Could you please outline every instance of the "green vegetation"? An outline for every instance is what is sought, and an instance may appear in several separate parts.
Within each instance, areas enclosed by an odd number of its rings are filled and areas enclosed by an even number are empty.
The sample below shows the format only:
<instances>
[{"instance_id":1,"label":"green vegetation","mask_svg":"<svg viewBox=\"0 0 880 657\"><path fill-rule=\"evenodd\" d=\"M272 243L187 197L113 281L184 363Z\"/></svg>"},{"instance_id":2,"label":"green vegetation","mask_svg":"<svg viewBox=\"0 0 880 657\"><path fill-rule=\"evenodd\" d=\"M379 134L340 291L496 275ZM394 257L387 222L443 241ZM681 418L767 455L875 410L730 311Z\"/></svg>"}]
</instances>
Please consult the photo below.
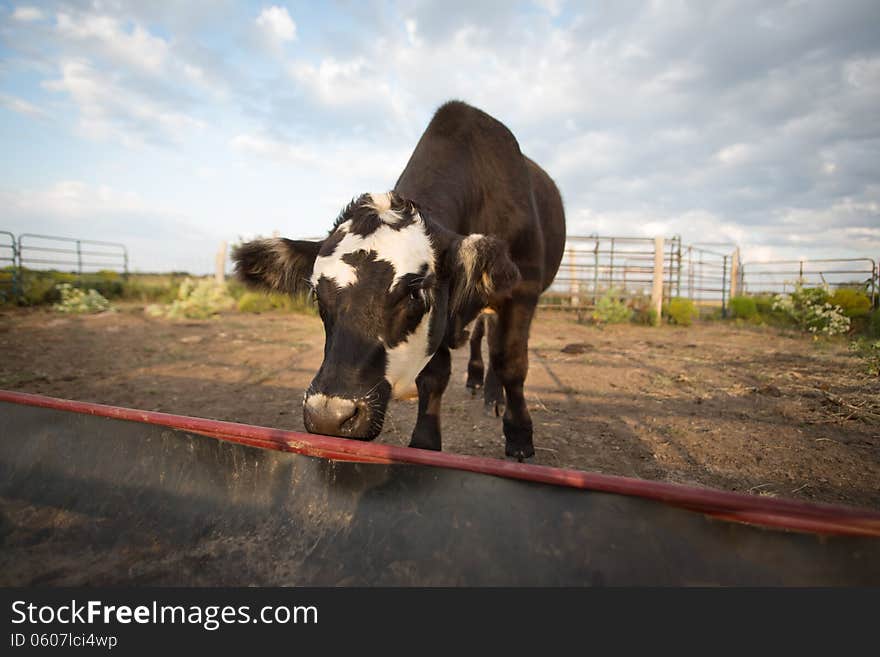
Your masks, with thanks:
<instances>
[{"instance_id":1,"label":"green vegetation","mask_svg":"<svg viewBox=\"0 0 880 657\"><path fill-rule=\"evenodd\" d=\"M870 315L867 324L866 332L869 337L880 339L880 308L873 311Z\"/></svg>"},{"instance_id":2,"label":"green vegetation","mask_svg":"<svg viewBox=\"0 0 880 657\"><path fill-rule=\"evenodd\" d=\"M61 300L53 305L53 309L59 312L74 314L87 314L103 312L111 309L110 302L94 289L90 289L86 292L67 283L60 283L57 287Z\"/></svg>"},{"instance_id":3,"label":"green vegetation","mask_svg":"<svg viewBox=\"0 0 880 657\"><path fill-rule=\"evenodd\" d=\"M865 290L851 287L841 287L834 291L828 301L841 309L844 315L849 318L852 332L859 333L867 333L869 328L871 316L871 300Z\"/></svg>"},{"instance_id":4,"label":"green vegetation","mask_svg":"<svg viewBox=\"0 0 880 657\"><path fill-rule=\"evenodd\" d=\"M682 326L690 326L694 319L698 317L698 311L695 306L694 302L689 299L680 297L673 297L665 306L663 310L663 314L671 323Z\"/></svg>"},{"instance_id":5,"label":"green vegetation","mask_svg":"<svg viewBox=\"0 0 880 657\"><path fill-rule=\"evenodd\" d=\"M632 310L631 322L640 325L653 326L657 324L657 316L655 308L652 306L650 297L641 292L630 299L630 306Z\"/></svg>"},{"instance_id":6,"label":"green vegetation","mask_svg":"<svg viewBox=\"0 0 880 657\"><path fill-rule=\"evenodd\" d=\"M871 299L862 287L840 287L832 293L825 287L808 288L798 284L791 293L773 295L767 294L733 297L729 304L731 318L740 321L783 328L793 328L816 335L834 336L846 333L867 335L869 337L880 338L880 311L871 309Z\"/></svg>"},{"instance_id":7,"label":"green vegetation","mask_svg":"<svg viewBox=\"0 0 880 657\"><path fill-rule=\"evenodd\" d=\"M87 293L91 289L106 300L138 302L149 305L149 313L155 316L194 317L208 317L220 311L237 307L242 312L265 312L274 311L317 315L316 306L308 295L265 294L249 291L235 279L227 280L224 294L212 288L211 279L194 277L182 272L162 274L124 274L108 270L78 275L74 273L55 270L38 270L24 269L22 279L22 298L13 298L11 294L12 268L7 266L0 274L8 274L9 284L3 288L0 303L32 305L57 304L62 302L61 285Z\"/></svg>"},{"instance_id":8,"label":"green vegetation","mask_svg":"<svg viewBox=\"0 0 880 657\"><path fill-rule=\"evenodd\" d=\"M74 288L85 290L94 289L106 299L148 302L170 302L176 297L179 284L187 276L183 274L130 274L126 276L118 272L106 270L92 273L84 273L81 277L74 273L55 270L35 270L24 268L22 272L21 283L23 298L15 299L7 294L7 303L22 303L26 305L37 305L57 303L62 299L57 285L67 284Z\"/></svg>"},{"instance_id":9,"label":"green vegetation","mask_svg":"<svg viewBox=\"0 0 880 657\"><path fill-rule=\"evenodd\" d=\"M850 318L844 314L842 308L829 301L830 296L827 290L823 288L806 288L799 284L791 294L777 295L773 305L773 309L781 312L788 317L793 324L802 330L813 334L831 336L845 333L850 330Z\"/></svg>"},{"instance_id":10,"label":"green vegetation","mask_svg":"<svg viewBox=\"0 0 880 657\"><path fill-rule=\"evenodd\" d=\"M864 292L860 290L851 288L839 288L828 298L828 302L839 307L846 316L851 318L861 317L869 315L871 310L871 301L868 295Z\"/></svg>"},{"instance_id":11,"label":"green vegetation","mask_svg":"<svg viewBox=\"0 0 880 657\"><path fill-rule=\"evenodd\" d=\"M211 317L222 311L232 309L235 305L235 301L230 294L225 284L219 284L211 278L204 278L197 281L187 277L179 286L176 299L169 304L153 304L144 309L147 314L157 317L162 316L174 319L188 318L195 319L203 319Z\"/></svg>"},{"instance_id":12,"label":"green vegetation","mask_svg":"<svg viewBox=\"0 0 880 657\"><path fill-rule=\"evenodd\" d=\"M245 290L237 300L237 307L240 312L257 313L274 311L293 312L303 314L317 314L317 307L306 294L292 296L275 293L263 293Z\"/></svg>"},{"instance_id":13,"label":"green vegetation","mask_svg":"<svg viewBox=\"0 0 880 657\"><path fill-rule=\"evenodd\" d=\"M758 308L755 298L744 296L737 296L730 299L729 305L731 317L736 319L753 320L758 317Z\"/></svg>"},{"instance_id":14,"label":"green vegetation","mask_svg":"<svg viewBox=\"0 0 880 657\"><path fill-rule=\"evenodd\" d=\"M880 376L880 340L873 340L864 338L860 338L850 344L850 350L863 360L867 372L872 375Z\"/></svg>"},{"instance_id":15,"label":"green vegetation","mask_svg":"<svg viewBox=\"0 0 880 657\"><path fill-rule=\"evenodd\" d=\"M619 292L612 288L608 290L597 300L595 308L591 315L593 321L600 324L610 324L623 323L628 321L632 318L633 312L627 305L625 301L620 298Z\"/></svg>"}]
</instances>

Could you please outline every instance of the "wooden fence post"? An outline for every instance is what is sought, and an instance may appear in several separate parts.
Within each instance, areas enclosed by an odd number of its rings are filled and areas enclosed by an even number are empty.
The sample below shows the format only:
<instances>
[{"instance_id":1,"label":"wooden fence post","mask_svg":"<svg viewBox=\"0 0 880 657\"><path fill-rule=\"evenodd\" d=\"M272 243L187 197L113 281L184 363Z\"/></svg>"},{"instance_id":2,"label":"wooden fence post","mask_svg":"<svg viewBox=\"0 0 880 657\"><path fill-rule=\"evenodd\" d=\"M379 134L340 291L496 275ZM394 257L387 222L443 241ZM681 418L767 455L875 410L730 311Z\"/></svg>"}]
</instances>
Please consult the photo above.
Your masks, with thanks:
<instances>
[{"instance_id":1,"label":"wooden fence post","mask_svg":"<svg viewBox=\"0 0 880 657\"><path fill-rule=\"evenodd\" d=\"M225 281L226 258L227 254L227 241L222 241L215 257L215 282L219 285L223 285Z\"/></svg>"},{"instance_id":2,"label":"wooden fence post","mask_svg":"<svg viewBox=\"0 0 880 657\"><path fill-rule=\"evenodd\" d=\"M733 252L731 262L730 283L729 287L730 293L730 299L738 295L740 267L739 268L740 253L739 247L736 247Z\"/></svg>"},{"instance_id":3,"label":"wooden fence post","mask_svg":"<svg viewBox=\"0 0 880 657\"><path fill-rule=\"evenodd\" d=\"M660 324L661 319L663 296L664 272L664 239L661 235L655 238L654 264L653 281L652 287L651 306L655 313L655 326Z\"/></svg>"},{"instance_id":4,"label":"wooden fence post","mask_svg":"<svg viewBox=\"0 0 880 657\"><path fill-rule=\"evenodd\" d=\"M572 307L576 307L580 305L579 296L579 282L577 278L577 269L575 261L576 252L574 248L568 250L569 262L570 292L570 304Z\"/></svg>"}]
</instances>

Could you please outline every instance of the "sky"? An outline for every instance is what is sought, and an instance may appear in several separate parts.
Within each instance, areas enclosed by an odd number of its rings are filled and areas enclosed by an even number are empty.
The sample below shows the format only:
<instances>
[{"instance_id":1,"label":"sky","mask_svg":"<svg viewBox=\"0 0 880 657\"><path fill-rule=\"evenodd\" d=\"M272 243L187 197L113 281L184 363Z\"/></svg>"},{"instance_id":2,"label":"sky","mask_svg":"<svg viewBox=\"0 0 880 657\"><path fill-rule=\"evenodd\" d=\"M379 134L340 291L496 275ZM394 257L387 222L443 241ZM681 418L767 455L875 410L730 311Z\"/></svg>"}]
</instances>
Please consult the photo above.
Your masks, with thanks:
<instances>
[{"instance_id":1,"label":"sky","mask_svg":"<svg viewBox=\"0 0 880 657\"><path fill-rule=\"evenodd\" d=\"M323 236L344 204L363 192L390 190L435 109L449 98L464 100L494 115L511 129L526 152L556 180L564 199L569 233L633 236L680 235L685 243L730 242L741 245L744 259L880 256L880 2L870 1L714 2L418 1L297 3L151 0L22 3L0 0L0 230L125 242L135 271L211 271L218 244L274 233L292 237Z\"/></svg>"}]
</instances>

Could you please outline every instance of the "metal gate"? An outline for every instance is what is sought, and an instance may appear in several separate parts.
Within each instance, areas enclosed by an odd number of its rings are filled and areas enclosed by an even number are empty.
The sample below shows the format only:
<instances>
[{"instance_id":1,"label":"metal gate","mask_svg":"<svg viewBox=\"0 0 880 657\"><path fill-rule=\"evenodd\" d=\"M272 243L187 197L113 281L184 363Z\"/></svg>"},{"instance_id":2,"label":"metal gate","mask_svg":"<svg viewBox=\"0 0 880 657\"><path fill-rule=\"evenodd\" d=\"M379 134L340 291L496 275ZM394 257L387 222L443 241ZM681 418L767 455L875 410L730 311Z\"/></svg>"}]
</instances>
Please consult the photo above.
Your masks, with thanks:
<instances>
[{"instance_id":1,"label":"metal gate","mask_svg":"<svg viewBox=\"0 0 880 657\"><path fill-rule=\"evenodd\" d=\"M128 254L126 246L120 243L60 237L23 233L18 237L19 263L21 268L46 269L50 268L76 272L78 276L103 270L119 271L128 274Z\"/></svg>"},{"instance_id":2,"label":"metal gate","mask_svg":"<svg viewBox=\"0 0 880 657\"><path fill-rule=\"evenodd\" d=\"M17 243L15 237L12 233L5 231L0 231L0 303L4 303L9 300L17 297L20 293Z\"/></svg>"},{"instance_id":3,"label":"metal gate","mask_svg":"<svg viewBox=\"0 0 880 657\"><path fill-rule=\"evenodd\" d=\"M592 307L601 296L611 291L619 298L631 299L651 295L655 268L655 238L596 236L586 236L568 236L566 244L566 249L556 277L542 299L542 305L575 308ZM664 241L664 299L674 293L678 273L681 245L679 236Z\"/></svg>"},{"instance_id":4,"label":"metal gate","mask_svg":"<svg viewBox=\"0 0 880 657\"><path fill-rule=\"evenodd\" d=\"M592 236L569 236L557 276L542 298L541 306L581 310L594 307L598 299L610 292L617 298L634 302L651 296L656 277L661 277L663 301L679 296L690 299L699 307L719 308L725 314L730 297L736 293L736 283L739 270L739 250L736 245L720 244L685 245L678 236L662 240L662 258L657 260L658 239L653 238ZM730 248L726 253L720 249Z\"/></svg>"}]
</instances>

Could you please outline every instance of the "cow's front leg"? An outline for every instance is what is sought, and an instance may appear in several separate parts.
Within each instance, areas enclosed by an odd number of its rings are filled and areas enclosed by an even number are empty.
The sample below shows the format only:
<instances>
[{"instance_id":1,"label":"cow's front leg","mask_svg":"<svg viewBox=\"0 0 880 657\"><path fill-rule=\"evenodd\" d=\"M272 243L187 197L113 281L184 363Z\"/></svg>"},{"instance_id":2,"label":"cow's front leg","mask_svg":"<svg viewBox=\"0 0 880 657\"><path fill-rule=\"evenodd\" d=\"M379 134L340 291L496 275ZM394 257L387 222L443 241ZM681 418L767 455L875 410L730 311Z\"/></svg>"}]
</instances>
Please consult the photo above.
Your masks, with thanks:
<instances>
[{"instance_id":1,"label":"cow's front leg","mask_svg":"<svg viewBox=\"0 0 880 657\"><path fill-rule=\"evenodd\" d=\"M503 385L506 396L506 406L503 416L503 431L505 438L505 455L521 460L534 456L533 435L533 427L524 394L524 383L528 370L528 343L529 329L536 305L536 299L514 295L499 314L498 336L495 344L492 362Z\"/></svg>"},{"instance_id":2,"label":"cow's front leg","mask_svg":"<svg viewBox=\"0 0 880 657\"><path fill-rule=\"evenodd\" d=\"M450 350L445 346L441 346L416 379L418 394L418 416L409 447L435 450L439 451L441 447L440 413L442 396L448 383L451 370Z\"/></svg>"},{"instance_id":3,"label":"cow's front leg","mask_svg":"<svg viewBox=\"0 0 880 657\"><path fill-rule=\"evenodd\" d=\"M505 411L504 405L505 399L504 390L498 369L498 356L499 324L498 315L494 312L484 314L484 320L486 328L487 343L489 348L489 362L484 384L484 413L489 416L500 417Z\"/></svg>"}]
</instances>

